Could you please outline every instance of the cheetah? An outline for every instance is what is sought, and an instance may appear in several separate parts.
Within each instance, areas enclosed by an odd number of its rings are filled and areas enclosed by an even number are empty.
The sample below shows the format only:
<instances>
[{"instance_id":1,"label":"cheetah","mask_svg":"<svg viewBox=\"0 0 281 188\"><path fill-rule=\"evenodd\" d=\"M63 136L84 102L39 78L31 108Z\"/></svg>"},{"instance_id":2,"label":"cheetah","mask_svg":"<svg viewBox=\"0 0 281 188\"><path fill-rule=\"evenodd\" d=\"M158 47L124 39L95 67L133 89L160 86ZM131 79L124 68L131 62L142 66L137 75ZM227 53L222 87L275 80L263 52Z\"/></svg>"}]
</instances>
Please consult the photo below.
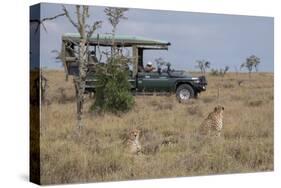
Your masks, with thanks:
<instances>
[{"instance_id":1,"label":"cheetah","mask_svg":"<svg viewBox=\"0 0 281 188\"><path fill-rule=\"evenodd\" d=\"M209 113L208 117L203 121L199 128L199 133L202 135L213 135L220 136L223 125L223 115L224 107L220 105L219 105L215 107L213 112Z\"/></svg>"},{"instance_id":2,"label":"cheetah","mask_svg":"<svg viewBox=\"0 0 281 188\"><path fill-rule=\"evenodd\" d=\"M128 138L126 142L127 148L129 149L129 153L138 155L139 153L140 155L141 149L141 145L139 141L140 131L139 129L133 129L129 131Z\"/></svg>"}]
</instances>

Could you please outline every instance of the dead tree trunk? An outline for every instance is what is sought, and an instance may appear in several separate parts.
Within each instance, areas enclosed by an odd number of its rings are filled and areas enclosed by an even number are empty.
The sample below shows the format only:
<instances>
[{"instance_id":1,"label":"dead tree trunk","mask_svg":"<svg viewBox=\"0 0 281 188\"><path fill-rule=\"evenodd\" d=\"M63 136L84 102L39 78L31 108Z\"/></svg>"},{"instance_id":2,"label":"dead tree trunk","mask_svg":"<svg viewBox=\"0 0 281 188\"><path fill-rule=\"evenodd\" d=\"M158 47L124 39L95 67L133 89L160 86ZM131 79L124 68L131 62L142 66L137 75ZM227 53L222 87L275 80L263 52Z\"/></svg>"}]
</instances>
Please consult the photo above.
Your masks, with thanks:
<instances>
[{"instance_id":1,"label":"dead tree trunk","mask_svg":"<svg viewBox=\"0 0 281 188\"><path fill-rule=\"evenodd\" d=\"M77 118L76 116L77 122L77 128L80 129L81 129L83 125L82 122L83 109L84 99L84 87L82 85L83 81L80 79L78 78L80 77L75 77L74 80L75 91L76 97L76 104L77 112L76 114Z\"/></svg>"},{"instance_id":2,"label":"dead tree trunk","mask_svg":"<svg viewBox=\"0 0 281 188\"><path fill-rule=\"evenodd\" d=\"M69 14L67 9L63 6L63 10L66 16L72 25L76 28L80 35L80 41L78 45L78 60L77 60L79 72L78 74L79 75L74 77L74 81L76 97L77 109L77 129L81 129L83 125L82 120L83 111L84 97L85 85L87 69L88 61L88 53L87 42L94 32L100 25L100 21L95 22L91 27L86 23L87 18L89 18L89 7L87 6L82 6L82 10L80 5L76 5L76 9L77 23L71 18ZM89 30L85 29L89 28Z\"/></svg>"}]
</instances>

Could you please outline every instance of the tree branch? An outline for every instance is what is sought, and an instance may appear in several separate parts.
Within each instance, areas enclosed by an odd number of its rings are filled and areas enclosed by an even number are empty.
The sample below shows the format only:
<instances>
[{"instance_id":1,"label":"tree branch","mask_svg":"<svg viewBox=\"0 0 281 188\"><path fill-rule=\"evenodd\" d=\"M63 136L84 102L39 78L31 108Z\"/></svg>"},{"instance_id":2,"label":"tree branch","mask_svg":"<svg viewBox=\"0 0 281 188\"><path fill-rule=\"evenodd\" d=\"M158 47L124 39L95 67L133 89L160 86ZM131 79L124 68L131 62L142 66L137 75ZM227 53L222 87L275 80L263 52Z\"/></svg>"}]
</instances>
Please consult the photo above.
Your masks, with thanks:
<instances>
[{"instance_id":1,"label":"tree branch","mask_svg":"<svg viewBox=\"0 0 281 188\"><path fill-rule=\"evenodd\" d=\"M91 28L89 27L90 28L88 32L87 33L87 37L88 41L90 38L97 29L101 27L102 21L96 21L92 26Z\"/></svg>"},{"instance_id":2,"label":"tree branch","mask_svg":"<svg viewBox=\"0 0 281 188\"><path fill-rule=\"evenodd\" d=\"M64 5L62 5L64 13L65 13L65 15L74 27L78 29L78 27L77 22L76 24L70 16L68 11Z\"/></svg>"},{"instance_id":3,"label":"tree branch","mask_svg":"<svg viewBox=\"0 0 281 188\"><path fill-rule=\"evenodd\" d=\"M45 21L48 21L53 20L59 17L64 16L65 16L65 13L61 13L61 14L56 15L52 17L48 17L41 19L43 20L36 19L32 19L31 18L30 23L37 23L37 28L36 26L35 34L39 29L41 24L46 32L47 32L47 30L44 24Z\"/></svg>"},{"instance_id":4,"label":"tree branch","mask_svg":"<svg viewBox=\"0 0 281 188\"><path fill-rule=\"evenodd\" d=\"M85 23L85 19L89 17L88 11L89 7L84 5L83 8L83 14L82 19L84 25Z\"/></svg>"},{"instance_id":5,"label":"tree branch","mask_svg":"<svg viewBox=\"0 0 281 188\"><path fill-rule=\"evenodd\" d=\"M84 28L83 22L84 18L81 18L84 16L81 16L80 9L80 5L76 5L76 11L78 23L78 28L77 28L79 32L81 37L83 37L83 33L84 34L82 30L83 26Z\"/></svg>"}]
</instances>

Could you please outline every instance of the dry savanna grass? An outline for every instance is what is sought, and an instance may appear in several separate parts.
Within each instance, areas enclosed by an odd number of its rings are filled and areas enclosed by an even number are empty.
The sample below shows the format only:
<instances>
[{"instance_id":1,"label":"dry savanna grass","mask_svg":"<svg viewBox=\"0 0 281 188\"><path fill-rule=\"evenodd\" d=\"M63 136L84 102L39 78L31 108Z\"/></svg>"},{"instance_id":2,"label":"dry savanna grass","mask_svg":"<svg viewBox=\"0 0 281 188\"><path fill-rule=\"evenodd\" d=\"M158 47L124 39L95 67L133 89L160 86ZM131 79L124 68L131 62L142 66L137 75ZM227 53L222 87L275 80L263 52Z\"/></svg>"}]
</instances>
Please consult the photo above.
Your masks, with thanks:
<instances>
[{"instance_id":1,"label":"dry savanna grass","mask_svg":"<svg viewBox=\"0 0 281 188\"><path fill-rule=\"evenodd\" d=\"M65 83L63 71L45 71L49 86L46 95L50 103L42 106L41 127L40 132L41 138L40 142L41 154L41 184L55 184L80 182L113 181L135 179L154 178L231 173L269 171L273 170L273 98L273 73L254 73L250 82L247 74L241 74L228 73L222 82L221 77L207 76L209 83L207 91L202 93L198 98L185 104L178 103L175 96L135 96L136 103L134 109L128 113L117 116L110 114L99 116L88 111L93 99L87 97L84 115L84 126L79 135L75 126L75 113L76 107L74 99L74 93L72 79ZM197 135L197 130L202 122L218 103L225 107L224 116L224 126L220 137L201 137ZM137 128L141 131L140 138L142 149L141 155L133 155L127 154L124 145L124 137L132 128ZM218 86L220 87L220 96L217 100ZM239 80L243 80L242 84L238 84Z\"/></svg>"}]
</instances>

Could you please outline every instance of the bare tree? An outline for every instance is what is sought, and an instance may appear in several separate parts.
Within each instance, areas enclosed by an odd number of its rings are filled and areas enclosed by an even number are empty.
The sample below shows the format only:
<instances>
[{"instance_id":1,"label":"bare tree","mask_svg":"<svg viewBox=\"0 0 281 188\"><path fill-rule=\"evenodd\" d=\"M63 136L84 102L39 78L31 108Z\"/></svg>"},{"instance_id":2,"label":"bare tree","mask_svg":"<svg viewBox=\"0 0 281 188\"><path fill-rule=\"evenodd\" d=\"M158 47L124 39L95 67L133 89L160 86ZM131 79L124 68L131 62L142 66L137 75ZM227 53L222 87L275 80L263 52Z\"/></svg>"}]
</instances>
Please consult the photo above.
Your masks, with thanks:
<instances>
[{"instance_id":1,"label":"bare tree","mask_svg":"<svg viewBox=\"0 0 281 188\"><path fill-rule=\"evenodd\" d=\"M116 53L115 37L117 26L120 22L123 19L127 19L126 15L125 17L125 12L128 11L128 8L122 8L106 7L104 11L108 18L109 23L112 25L112 33L111 31L112 37L112 44L113 48L112 51L112 55Z\"/></svg>"},{"instance_id":2,"label":"bare tree","mask_svg":"<svg viewBox=\"0 0 281 188\"><path fill-rule=\"evenodd\" d=\"M77 45L78 47L77 52L78 56L77 60L79 72L78 76L75 76L73 80L74 82L76 94L77 110L77 127L80 129L82 126L82 121L83 109L84 99L85 83L87 70L88 60L88 44L87 42L92 35L96 30L98 28L101 26L101 21L97 21L90 25L87 24L87 20L89 17L89 8L88 6L84 6L76 5L76 21L72 18L71 17L68 10L67 10L65 6L63 6L63 11L65 15L69 21L77 30L80 35L80 40L78 44Z\"/></svg>"},{"instance_id":3,"label":"bare tree","mask_svg":"<svg viewBox=\"0 0 281 188\"><path fill-rule=\"evenodd\" d=\"M250 57L246 58L246 62L242 63L240 67L240 69L245 68L249 69L248 70L249 75L249 79L251 79L251 74L253 70L253 67L256 71L257 73L258 71L258 65L261 63L260 58L256 57L258 56L252 55Z\"/></svg>"},{"instance_id":4,"label":"bare tree","mask_svg":"<svg viewBox=\"0 0 281 188\"><path fill-rule=\"evenodd\" d=\"M201 73L205 75L206 74L206 70L209 68L210 68L211 63L209 61L201 60L197 60L196 63L197 64L196 67L200 69Z\"/></svg>"}]
</instances>

